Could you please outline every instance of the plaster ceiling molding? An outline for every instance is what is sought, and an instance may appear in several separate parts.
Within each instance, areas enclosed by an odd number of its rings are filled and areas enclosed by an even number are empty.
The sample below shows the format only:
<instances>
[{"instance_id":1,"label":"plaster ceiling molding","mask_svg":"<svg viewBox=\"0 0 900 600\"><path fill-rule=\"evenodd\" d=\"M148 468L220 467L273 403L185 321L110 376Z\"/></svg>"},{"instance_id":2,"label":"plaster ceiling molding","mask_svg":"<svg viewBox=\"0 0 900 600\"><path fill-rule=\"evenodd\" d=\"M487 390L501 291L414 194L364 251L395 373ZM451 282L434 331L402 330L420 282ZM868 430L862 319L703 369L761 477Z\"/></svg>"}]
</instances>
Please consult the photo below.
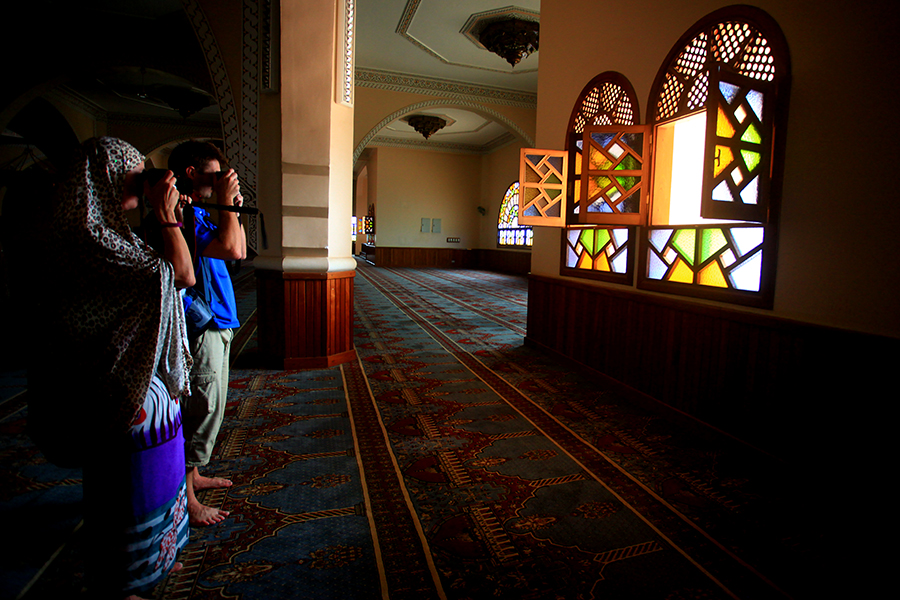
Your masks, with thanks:
<instances>
[{"instance_id":1,"label":"plaster ceiling molding","mask_svg":"<svg viewBox=\"0 0 900 600\"><path fill-rule=\"evenodd\" d=\"M476 145L461 143L453 143L426 141L419 136L420 140L409 140L383 136L375 136L370 140L369 147L381 147L436 151L460 154L484 154L488 152L484 147Z\"/></svg>"},{"instance_id":2,"label":"plaster ceiling molding","mask_svg":"<svg viewBox=\"0 0 900 600\"><path fill-rule=\"evenodd\" d=\"M384 118L367 133L355 148L353 159L355 163L363 151L373 140L377 136L391 124L396 128L408 127L408 136L398 136L393 130L387 130L391 134L379 136L384 138L391 137L397 144L406 140L400 137L410 137L410 143L420 144L416 139L422 137L404 122L394 123L403 117L418 112L452 115L458 121L466 122L468 127L473 129L477 118L492 122L489 127L485 126L480 129L483 139L480 144L475 144L475 152L482 153L504 145L505 141L496 146L499 136L510 132L524 140L524 147L534 147L534 139L507 117L489 108L471 101L448 102L444 99L417 103L399 110ZM490 128L500 126L504 134L493 135ZM433 147L433 142L422 140L420 147ZM469 135L461 135L466 142L470 142ZM441 137L440 131L432 137ZM449 132L442 135L448 136Z\"/></svg>"},{"instance_id":3,"label":"plaster ceiling molding","mask_svg":"<svg viewBox=\"0 0 900 600\"><path fill-rule=\"evenodd\" d=\"M515 135L509 132L507 128L492 119L467 110L446 107L427 111L416 110L389 123L371 140L370 145L374 146L437 150L460 153L485 154L515 140ZM432 116L442 119L448 124L430 136L427 141L421 139L421 135L408 123L408 118L413 115L423 115Z\"/></svg>"},{"instance_id":4,"label":"plaster ceiling molding","mask_svg":"<svg viewBox=\"0 0 900 600\"><path fill-rule=\"evenodd\" d=\"M358 87L413 93L459 99L477 100L494 104L534 109L537 105L537 94L527 92L420 76L413 76L374 69L358 69L355 74L355 82Z\"/></svg>"},{"instance_id":5,"label":"plaster ceiling molding","mask_svg":"<svg viewBox=\"0 0 900 600\"><path fill-rule=\"evenodd\" d=\"M475 13L471 12L474 7L483 8L485 2L434 0L408 0L395 32L433 58L448 65L511 75L522 75L536 73L538 66L537 51L515 69L502 58L487 50L474 36L474 31L479 31L489 24L498 21L516 18L523 20L539 21L539 0L521 0L530 7L511 6ZM459 44L460 36L468 38L473 44ZM452 35L451 31L459 32Z\"/></svg>"}]
</instances>

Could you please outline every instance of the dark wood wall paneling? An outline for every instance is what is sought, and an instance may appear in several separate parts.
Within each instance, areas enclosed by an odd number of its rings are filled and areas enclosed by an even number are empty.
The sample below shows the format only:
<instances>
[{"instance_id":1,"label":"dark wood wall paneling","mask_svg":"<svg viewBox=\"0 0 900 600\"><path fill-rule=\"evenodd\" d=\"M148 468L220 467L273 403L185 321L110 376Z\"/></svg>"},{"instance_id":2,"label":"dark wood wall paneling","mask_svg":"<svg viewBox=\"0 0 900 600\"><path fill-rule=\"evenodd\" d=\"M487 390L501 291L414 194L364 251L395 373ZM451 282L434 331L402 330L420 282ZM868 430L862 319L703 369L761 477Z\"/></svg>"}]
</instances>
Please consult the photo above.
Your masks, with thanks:
<instances>
[{"instance_id":1,"label":"dark wood wall paneling","mask_svg":"<svg viewBox=\"0 0 900 600\"><path fill-rule=\"evenodd\" d=\"M596 370L601 378L622 384L642 398L650 397L779 456L812 460L835 439L856 437L858 422L869 420L861 410L848 408L875 401L889 389L896 389L891 380L900 350L900 340L791 321L757 313L541 276L529 277L529 305L526 344L544 348Z\"/></svg>"},{"instance_id":2,"label":"dark wood wall paneling","mask_svg":"<svg viewBox=\"0 0 900 600\"><path fill-rule=\"evenodd\" d=\"M356 356L353 344L353 278L356 272L322 273L285 273L273 271L257 270L259 352L264 362L273 362L284 368L311 368L332 366L352 359Z\"/></svg>"},{"instance_id":3,"label":"dark wood wall paneling","mask_svg":"<svg viewBox=\"0 0 900 600\"><path fill-rule=\"evenodd\" d=\"M474 250L450 248L405 248L376 246L374 264L381 267L452 268L484 269L501 272L526 275L530 271L531 253L526 251L480 249Z\"/></svg>"}]
</instances>

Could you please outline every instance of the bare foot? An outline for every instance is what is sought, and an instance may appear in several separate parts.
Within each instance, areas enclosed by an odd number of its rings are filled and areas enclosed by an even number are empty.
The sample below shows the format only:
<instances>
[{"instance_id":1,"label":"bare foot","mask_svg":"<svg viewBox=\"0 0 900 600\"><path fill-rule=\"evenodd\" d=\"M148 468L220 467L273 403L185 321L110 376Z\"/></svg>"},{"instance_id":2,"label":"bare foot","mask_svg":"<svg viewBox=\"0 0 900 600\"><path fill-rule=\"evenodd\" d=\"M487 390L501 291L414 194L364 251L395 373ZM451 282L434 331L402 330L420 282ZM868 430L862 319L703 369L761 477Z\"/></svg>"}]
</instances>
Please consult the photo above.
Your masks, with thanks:
<instances>
[{"instance_id":1,"label":"bare foot","mask_svg":"<svg viewBox=\"0 0 900 600\"><path fill-rule=\"evenodd\" d=\"M196 501L192 502L188 501L188 507L189 524L196 527L201 526L207 526L219 523L225 519L230 514L229 512L204 505Z\"/></svg>"},{"instance_id":2,"label":"bare foot","mask_svg":"<svg viewBox=\"0 0 900 600\"><path fill-rule=\"evenodd\" d=\"M218 477L213 477L211 478L203 476L196 472L193 477L193 488L195 492L208 489L225 488L231 487L234 484L230 480Z\"/></svg>"}]
</instances>

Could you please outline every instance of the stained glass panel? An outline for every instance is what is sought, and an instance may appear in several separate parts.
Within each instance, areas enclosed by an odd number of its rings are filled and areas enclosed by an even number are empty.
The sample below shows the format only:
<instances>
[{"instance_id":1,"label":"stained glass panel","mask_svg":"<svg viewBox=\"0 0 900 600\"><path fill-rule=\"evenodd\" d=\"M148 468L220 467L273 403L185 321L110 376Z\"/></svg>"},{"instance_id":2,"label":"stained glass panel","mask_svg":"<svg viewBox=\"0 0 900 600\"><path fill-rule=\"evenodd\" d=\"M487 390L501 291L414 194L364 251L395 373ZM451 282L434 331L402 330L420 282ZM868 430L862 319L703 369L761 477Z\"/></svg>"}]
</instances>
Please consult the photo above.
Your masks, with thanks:
<instances>
[{"instance_id":1,"label":"stained glass panel","mask_svg":"<svg viewBox=\"0 0 900 600\"><path fill-rule=\"evenodd\" d=\"M571 228L566 231L566 267L584 270L619 274L626 275L628 264L628 246L630 237L628 228L616 228L595 227L591 228Z\"/></svg>"},{"instance_id":2,"label":"stained glass panel","mask_svg":"<svg viewBox=\"0 0 900 600\"><path fill-rule=\"evenodd\" d=\"M514 182L508 189L501 204L498 221L498 246L531 246L532 240L532 228L528 226L520 226L518 218L519 198L519 182Z\"/></svg>"},{"instance_id":3,"label":"stained glass panel","mask_svg":"<svg viewBox=\"0 0 900 600\"><path fill-rule=\"evenodd\" d=\"M611 127L607 128L592 127L585 130L583 141L589 157L581 178L580 210L578 214L584 216L579 222L590 223L623 224L639 224L640 220L646 177L645 168L647 129L638 127L626 128Z\"/></svg>"},{"instance_id":4,"label":"stained glass panel","mask_svg":"<svg viewBox=\"0 0 900 600\"><path fill-rule=\"evenodd\" d=\"M694 226L674 229L650 229L648 235L646 275L647 279L755 292L760 290L765 227L736 226L706 227Z\"/></svg>"},{"instance_id":5,"label":"stained glass panel","mask_svg":"<svg viewBox=\"0 0 900 600\"><path fill-rule=\"evenodd\" d=\"M765 222L766 216L762 195L767 192L760 185L768 181L768 154L770 147L771 126L760 118L767 112L768 94L761 87L764 83L720 72L717 76L722 79L714 88L716 92L712 100L715 105L715 121L708 126L715 126L714 145L709 145L706 188L709 192L708 201L704 201L701 215L708 218L726 218Z\"/></svg>"}]
</instances>

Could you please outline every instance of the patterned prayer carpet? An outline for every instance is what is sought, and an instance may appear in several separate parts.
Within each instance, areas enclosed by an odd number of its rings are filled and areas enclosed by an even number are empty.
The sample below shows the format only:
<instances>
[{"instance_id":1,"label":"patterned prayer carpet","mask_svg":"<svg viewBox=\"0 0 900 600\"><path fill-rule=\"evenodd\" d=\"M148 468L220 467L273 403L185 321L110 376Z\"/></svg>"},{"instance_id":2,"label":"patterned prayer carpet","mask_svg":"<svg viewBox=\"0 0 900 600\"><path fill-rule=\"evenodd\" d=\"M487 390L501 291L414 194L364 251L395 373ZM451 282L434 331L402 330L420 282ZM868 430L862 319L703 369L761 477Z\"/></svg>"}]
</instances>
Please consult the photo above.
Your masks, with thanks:
<instances>
[{"instance_id":1,"label":"patterned prayer carpet","mask_svg":"<svg viewBox=\"0 0 900 600\"><path fill-rule=\"evenodd\" d=\"M209 473L232 478L233 488L202 492L200 501L232 512L222 525L192 530L191 541L181 558L186 567L155 590L155 598L332 598L336 599L625 598L682 599L820 597L815 571L822 570L829 543L821 525L823 517L803 492L807 483L780 462L689 419L633 401L584 370L524 346L527 285L525 278L481 272L373 268L361 262L355 282L357 360L328 370L275 371L255 368L255 285L248 269L235 278L243 329L236 335L228 411ZM3 598L43 598L54 592L81 598L80 532L70 533L80 518L80 475L49 466L22 434L24 408L0 420L4 471L0 515L23 538L42 537L5 557Z\"/></svg>"}]
</instances>

